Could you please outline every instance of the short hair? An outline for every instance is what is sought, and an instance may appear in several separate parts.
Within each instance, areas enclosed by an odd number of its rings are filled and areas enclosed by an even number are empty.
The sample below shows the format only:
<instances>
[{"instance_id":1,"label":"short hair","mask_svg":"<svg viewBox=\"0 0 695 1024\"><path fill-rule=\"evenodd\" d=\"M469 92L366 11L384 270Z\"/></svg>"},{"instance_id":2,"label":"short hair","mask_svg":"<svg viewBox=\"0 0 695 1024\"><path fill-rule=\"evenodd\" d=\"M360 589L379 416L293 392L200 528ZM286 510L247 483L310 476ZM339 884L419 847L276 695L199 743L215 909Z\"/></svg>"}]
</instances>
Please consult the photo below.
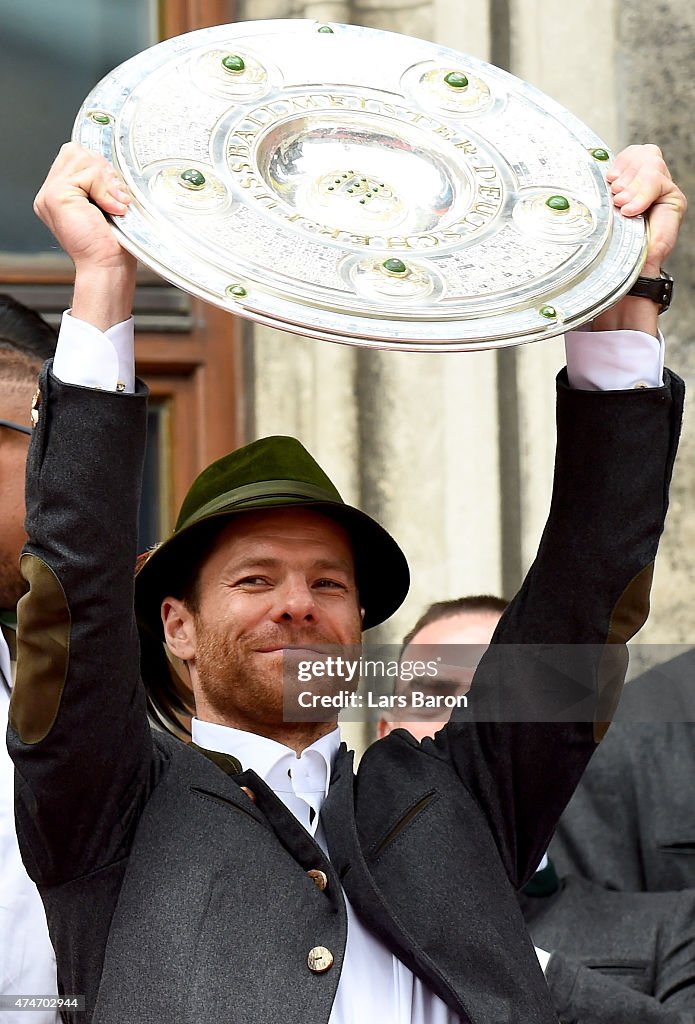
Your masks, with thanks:
<instances>
[{"instance_id":1,"label":"short hair","mask_svg":"<svg viewBox=\"0 0 695 1024\"><path fill-rule=\"evenodd\" d=\"M9 369L10 379L20 380L31 373L35 374L38 367L54 355L57 339L57 331L37 313L7 294L0 293L0 357L4 368Z\"/></svg>"},{"instance_id":2,"label":"short hair","mask_svg":"<svg viewBox=\"0 0 695 1024\"><path fill-rule=\"evenodd\" d=\"M222 532L230 523L230 518L220 517L218 521L214 520L200 523L190 531L189 540L196 536L196 542L185 545L176 562L176 576L170 580L168 587L170 594L183 602L196 617L200 610L200 571L204 563L212 553Z\"/></svg>"},{"instance_id":3,"label":"short hair","mask_svg":"<svg viewBox=\"0 0 695 1024\"><path fill-rule=\"evenodd\" d=\"M437 621L454 617L467 612L481 612L500 613L504 612L508 605L508 600L492 595L472 595L464 597L436 602L430 605L420 617L412 628L403 638L402 645L402 651L411 643L416 634L426 626Z\"/></svg>"}]
</instances>

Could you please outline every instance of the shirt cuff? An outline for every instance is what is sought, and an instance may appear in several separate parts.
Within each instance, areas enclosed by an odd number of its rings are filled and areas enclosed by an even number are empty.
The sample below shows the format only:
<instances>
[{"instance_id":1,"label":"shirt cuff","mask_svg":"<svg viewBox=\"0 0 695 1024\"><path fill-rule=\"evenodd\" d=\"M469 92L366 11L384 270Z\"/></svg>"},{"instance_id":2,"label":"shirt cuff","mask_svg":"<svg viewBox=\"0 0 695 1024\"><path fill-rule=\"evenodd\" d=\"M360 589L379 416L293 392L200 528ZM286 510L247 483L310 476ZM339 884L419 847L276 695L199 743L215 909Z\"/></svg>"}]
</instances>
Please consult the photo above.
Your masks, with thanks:
<instances>
[{"instance_id":1,"label":"shirt cuff","mask_svg":"<svg viewBox=\"0 0 695 1024\"><path fill-rule=\"evenodd\" d=\"M134 345L134 321L132 317L102 332L91 324L73 317L68 312L63 313L53 366L54 375L63 383L104 390L135 393Z\"/></svg>"},{"instance_id":2,"label":"shirt cuff","mask_svg":"<svg viewBox=\"0 0 695 1024\"><path fill-rule=\"evenodd\" d=\"M535 951L542 970L545 974L551 955L550 953L538 947L533 946Z\"/></svg>"},{"instance_id":3,"label":"shirt cuff","mask_svg":"<svg viewBox=\"0 0 695 1024\"><path fill-rule=\"evenodd\" d=\"M602 332L582 331L569 332L565 337L568 379L571 387L583 390L625 390L637 388L657 388L663 386L664 352L664 339L659 331L658 338L643 332L628 330Z\"/></svg>"}]
</instances>

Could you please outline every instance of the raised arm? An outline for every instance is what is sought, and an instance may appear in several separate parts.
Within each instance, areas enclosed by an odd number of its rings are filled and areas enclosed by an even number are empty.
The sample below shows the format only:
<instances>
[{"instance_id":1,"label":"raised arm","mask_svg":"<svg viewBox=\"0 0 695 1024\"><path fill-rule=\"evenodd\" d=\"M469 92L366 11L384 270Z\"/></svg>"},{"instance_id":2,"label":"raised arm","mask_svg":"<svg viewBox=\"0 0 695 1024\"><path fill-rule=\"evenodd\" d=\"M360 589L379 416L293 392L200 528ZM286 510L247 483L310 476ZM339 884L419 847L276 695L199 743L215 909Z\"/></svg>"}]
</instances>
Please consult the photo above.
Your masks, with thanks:
<instances>
[{"instance_id":1,"label":"raised arm","mask_svg":"<svg viewBox=\"0 0 695 1024\"><path fill-rule=\"evenodd\" d=\"M565 371L559 378L557 413L558 441L551 508L537 557L521 589L500 622L493 641L476 674L469 697L469 708L437 736L434 751L451 759L459 775L485 811L510 878L518 886L530 876L545 851L558 818L601 736L618 700L626 665L625 645L647 618L653 566L667 508L668 490L680 427L683 385L676 376L665 370L662 385L603 391L572 388ZM674 246L685 207L685 198L671 179L656 147L640 147L619 156L614 187L616 202L628 215L648 211L651 232L646 266L652 276ZM656 343L657 308L650 299L628 296L594 326L615 331L568 338L568 353L585 345L608 357L606 362L619 368L624 349L630 362L632 341Z\"/></svg>"},{"instance_id":2,"label":"raised arm","mask_svg":"<svg viewBox=\"0 0 695 1024\"><path fill-rule=\"evenodd\" d=\"M35 427L27 467L27 542L21 568L30 589L18 608L18 669L11 707L8 743L17 768L17 826L28 870L37 882L52 885L96 870L121 858L153 769L153 748L139 676L139 649L133 611L133 579L146 412L145 393L127 394L76 386L80 381L59 381L47 365L40 378ZM125 211L125 201L106 162L70 144L62 149L36 201L37 210L76 265L73 316L83 319L89 330L105 330L129 318L134 286L135 260L120 248L97 204L116 215Z\"/></svg>"}]
</instances>

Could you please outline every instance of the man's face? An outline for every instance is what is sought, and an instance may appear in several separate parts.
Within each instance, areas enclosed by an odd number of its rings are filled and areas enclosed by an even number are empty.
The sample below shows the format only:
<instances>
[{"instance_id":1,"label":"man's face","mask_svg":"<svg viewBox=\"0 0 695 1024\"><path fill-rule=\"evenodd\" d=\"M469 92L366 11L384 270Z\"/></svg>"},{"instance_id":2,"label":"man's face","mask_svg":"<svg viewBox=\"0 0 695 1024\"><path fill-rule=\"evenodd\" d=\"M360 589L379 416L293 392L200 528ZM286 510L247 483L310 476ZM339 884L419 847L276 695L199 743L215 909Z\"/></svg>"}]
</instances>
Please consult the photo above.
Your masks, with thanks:
<instances>
[{"instance_id":1,"label":"man's face","mask_svg":"<svg viewBox=\"0 0 695 1024\"><path fill-rule=\"evenodd\" d=\"M401 656L401 662L435 659L441 656L440 673L445 678L459 683L459 692L465 693L473 671L460 666L459 653L482 655L484 648L488 646L502 612L484 611L462 613L438 620L422 628L414 637ZM382 738L394 729L403 728L419 740L432 736L446 724L446 720L409 721L387 720L383 718L378 723L378 737ZM438 686L435 679L435 692L444 692L441 682ZM451 653L447 664L447 648L449 644ZM422 680L418 680L417 687L421 689ZM428 649L423 656L423 645Z\"/></svg>"},{"instance_id":2,"label":"man's face","mask_svg":"<svg viewBox=\"0 0 695 1024\"><path fill-rule=\"evenodd\" d=\"M24 528L25 507L24 494L25 471L29 440L29 436L5 427L0 427L0 608L13 608L27 587L20 574L18 564L22 547L26 539ZM30 406L33 393L33 384L16 385L10 389L0 381L0 417L26 426L30 426Z\"/></svg>"},{"instance_id":3,"label":"man's face","mask_svg":"<svg viewBox=\"0 0 695 1024\"><path fill-rule=\"evenodd\" d=\"M253 511L236 517L224 530L199 571L197 608L192 611L173 599L165 599L162 610L168 645L189 664L199 718L267 735L283 725L283 654L287 649L360 643L361 615L354 574L354 561L349 537L343 527L315 510L299 509Z\"/></svg>"}]
</instances>

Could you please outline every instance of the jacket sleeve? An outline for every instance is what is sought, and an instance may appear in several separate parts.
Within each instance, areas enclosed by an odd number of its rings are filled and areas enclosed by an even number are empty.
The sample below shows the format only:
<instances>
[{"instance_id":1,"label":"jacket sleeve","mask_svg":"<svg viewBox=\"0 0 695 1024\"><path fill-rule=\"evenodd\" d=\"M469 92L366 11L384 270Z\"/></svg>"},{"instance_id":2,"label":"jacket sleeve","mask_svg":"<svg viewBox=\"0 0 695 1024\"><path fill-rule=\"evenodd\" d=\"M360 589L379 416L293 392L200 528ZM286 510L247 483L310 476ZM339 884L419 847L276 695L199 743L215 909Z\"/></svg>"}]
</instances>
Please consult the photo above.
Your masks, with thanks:
<instances>
[{"instance_id":1,"label":"jacket sleeve","mask_svg":"<svg viewBox=\"0 0 695 1024\"><path fill-rule=\"evenodd\" d=\"M522 886L541 861L559 817L604 731L620 695L627 661L625 644L643 624L648 613L652 570L668 504L668 491L680 428L684 384L667 370L662 388L611 392L570 390L563 373L558 380L557 445L553 492L549 516L535 560L521 588L503 616L472 683L468 709L457 710L448 726L436 735L432 752L447 757L484 812L513 884Z\"/></svg>"},{"instance_id":2,"label":"jacket sleeve","mask_svg":"<svg viewBox=\"0 0 695 1024\"><path fill-rule=\"evenodd\" d=\"M18 670L11 703L8 745L16 767L16 816L22 854L31 877L39 884L55 885L96 870L123 857L156 763L139 674L139 648L133 610L133 576L137 539L137 521L146 424L146 398L143 387L133 396L64 385L51 375L48 363L40 376L38 417L29 452L26 491L28 540L20 564L29 589L18 606Z\"/></svg>"},{"instance_id":3,"label":"jacket sleeve","mask_svg":"<svg viewBox=\"0 0 695 1024\"><path fill-rule=\"evenodd\" d=\"M695 1004L691 995L688 1006L682 999L679 1006L663 1002L659 998L636 991L625 985L560 953L553 953L548 964L546 976L554 1007L561 1021L571 1024L594 1024L598 1021L605 1024L695 1024Z\"/></svg>"}]
</instances>

